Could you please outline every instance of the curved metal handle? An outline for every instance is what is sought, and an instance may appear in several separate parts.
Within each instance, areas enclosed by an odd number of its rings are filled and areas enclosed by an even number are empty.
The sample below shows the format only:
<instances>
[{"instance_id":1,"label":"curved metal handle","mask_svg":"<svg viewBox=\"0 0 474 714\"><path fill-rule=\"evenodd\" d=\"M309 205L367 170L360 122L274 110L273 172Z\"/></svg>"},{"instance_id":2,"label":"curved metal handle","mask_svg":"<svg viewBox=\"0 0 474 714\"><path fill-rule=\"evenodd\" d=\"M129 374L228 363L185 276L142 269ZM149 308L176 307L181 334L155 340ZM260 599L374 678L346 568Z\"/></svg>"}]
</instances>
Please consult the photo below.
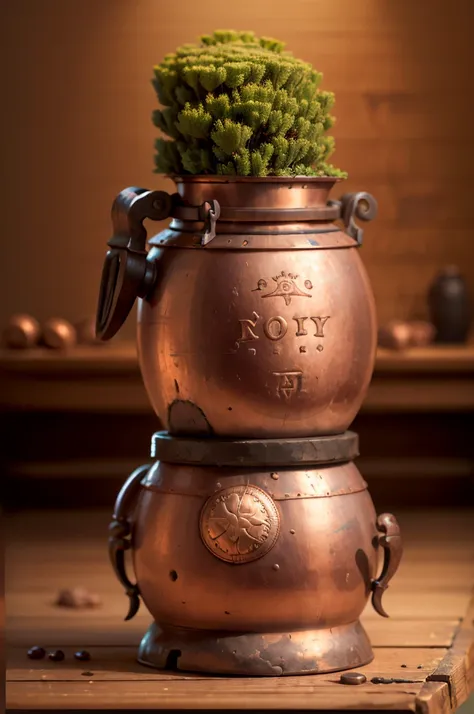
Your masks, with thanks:
<instances>
[{"instance_id":1,"label":"curved metal handle","mask_svg":"<svg viewBox=\"0 0 474 714\"><path fill-rule=\"evenodd\" d=\"M147 234L142 222L147 218L158 221L172 216L189 215L191 220L199 220L204 222L204 231L200 245L206 246L216 236L216 223L220 214L220 204L214 200L207 202L198 207L187 207L180 204L180 197L176 194L171 195L163 191L154 191L130 186L117 196L112 207L112 219L114 234L108 243L111 249L106 255L103 269L99 294L96 323L96 334L99 339L105 341L110 339L117 333L129 314L137 297L146 298L156 283L156 263L147 260L146 244Z\"/></svg>"},{"instance_id":2,"label":"curved metal handle","mask_svg":"<svg viewBox=\"0 0 474 714\"><path fill-rule=\"evenodd\" d=\"M171 214L173 202L172 197L164 191L155 191L134 187L130 187L119 193L114 202L111 211L114 234L108 243L111 249L106 255L103 269L98 303L96 325L96 336L105 342L115 335L122 325L130 312L137 297L145 297L154 285L156 276L154 263L147 260L146 244L147 234L142 222L147 218L154 220L163 220Z\"/></svg>"},{"instance_id":3,"label":"curved metal handle","mask_svg":"<svg viewBox=\"0 0 474 714\"><path fill-rule=\"evenodd\" d=\"M120 491L116 500L113 519L109 527L109 557L116 576L125 589L126 594L129 598L129 609L125 620L131 620L139 610L140 602L140 592L137 584L133 584L127 576L125 562L125 552L131 548L131 528L129 519L140 484L151 465L142 465L132 473Z\"/></svg>"},{"instance_id":4,"label":"curved metal handle","mask_svg":"<svg viewBox=\"0 0 474 714\"><path fill-rule=\"evenodd\" d=\"M384 550L384 561L380 577L372 581L372 604L377 613L384 617L389 617L382 605L382 597L399 566L403 551L403 546L398 523L396 519L392 514L384 513L379 516L377 520L377 529L381 532L378 536L378 542Z\"/></svg>"},{"instance_id":5,"label":"curved metal handle","mask_svg":"<svg viewBox=\"0 0 474 714\"><path fill-rule=\"evenodd\" d=\"M340 213L340 217L343 221L346 232L361 245L363 237L363 229L356 224L354 217L364 221L372 220L377 216L378 206L376 199L370 194L366 192L357 192L344 194L339 201L330 201L329 204L338 206Z\"/></svg>"}]
</instances>

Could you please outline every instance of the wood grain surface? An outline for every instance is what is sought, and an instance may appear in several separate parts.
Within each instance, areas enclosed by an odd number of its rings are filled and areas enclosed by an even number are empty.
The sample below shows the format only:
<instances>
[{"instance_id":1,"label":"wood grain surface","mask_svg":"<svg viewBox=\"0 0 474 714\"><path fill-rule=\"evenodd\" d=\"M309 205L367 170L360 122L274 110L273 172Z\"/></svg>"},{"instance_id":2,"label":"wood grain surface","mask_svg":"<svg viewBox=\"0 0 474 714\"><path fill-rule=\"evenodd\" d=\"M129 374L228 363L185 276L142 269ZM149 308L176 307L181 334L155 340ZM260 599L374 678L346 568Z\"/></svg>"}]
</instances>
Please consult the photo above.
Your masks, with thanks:
<instances>
[{"instance_id":1,"label":"wood grain surface","mask_svg":"<svg viewBox=\"0 0 474 714\"><path fill-rule=\"evenodd\" d=\"M126 600L109 567L106 546L106 532L110 514L103 511L48 512L41 511L7 514L6 591L8 664L7 679L7 706L13 710L134 709L202 709L371 710L415 711L424 714L447 714L456 710L474 688L474 638L471 595L474 578L474 536L471 511L397 512L404 537L405 552L401 567L385 596L390 619L379 618L368 605L362 619L374 647L375 659L368 665L359 669L367 675L367 683L357 687L341 686L338 674L283 678L241 679L156 671L139 665L135 660L136 648L151 619L143 606L133 621L125 623ZM101 608L80 611L53 605L59 588L82 586L101 595ZM26 650L34 644L64 650L66 657L62 663L28 660ZM409 681L398 684L372 684L372 677L401 678ZM73 652L84 647L92 654L89 662L76 662Z\"/></svg>"}]
</instances>

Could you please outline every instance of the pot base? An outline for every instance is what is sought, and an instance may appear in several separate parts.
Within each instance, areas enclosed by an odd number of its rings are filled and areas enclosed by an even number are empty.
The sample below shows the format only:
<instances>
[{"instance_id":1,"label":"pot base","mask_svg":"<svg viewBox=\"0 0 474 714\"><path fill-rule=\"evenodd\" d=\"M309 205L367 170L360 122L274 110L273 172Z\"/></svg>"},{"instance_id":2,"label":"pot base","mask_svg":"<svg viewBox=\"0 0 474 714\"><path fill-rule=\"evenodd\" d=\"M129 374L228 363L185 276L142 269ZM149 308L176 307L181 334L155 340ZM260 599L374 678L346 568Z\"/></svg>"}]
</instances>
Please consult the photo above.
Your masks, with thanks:
<instances>
[{"instance_id":1,"label":"pot base","mask_svg":"<svg viewBox=\"0 0 474 714\"><path fill-rule=\"evenodd\" d=\"M162 628L153 623L141 641L138 654L138 662L154 668L225 675L274 676L326 673L359 667L372 661L373 653L368 637L361 623L357 621L347 625L324 629L274 633L238 633L168 627Z\"/></svg>"}]
</instances>

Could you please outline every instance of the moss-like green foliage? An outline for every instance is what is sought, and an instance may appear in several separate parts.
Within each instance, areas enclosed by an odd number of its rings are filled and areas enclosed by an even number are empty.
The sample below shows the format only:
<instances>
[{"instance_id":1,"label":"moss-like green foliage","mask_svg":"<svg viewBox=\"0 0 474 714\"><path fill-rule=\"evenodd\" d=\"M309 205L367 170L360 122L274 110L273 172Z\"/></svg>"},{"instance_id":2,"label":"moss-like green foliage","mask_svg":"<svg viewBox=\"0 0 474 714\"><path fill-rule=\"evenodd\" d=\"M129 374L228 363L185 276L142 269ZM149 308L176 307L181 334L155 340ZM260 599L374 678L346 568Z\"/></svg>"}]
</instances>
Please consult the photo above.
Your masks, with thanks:
<instances>
[{"instance_id":1,"label":"moss-like green foliage","mask_svg":"<svg viewBox=\"0 0 474 714\"><path fill-rule=\"evenodd\" d=\"M203 36L199 45L186 44L165 57L162 63L155 67L153 85L162 108L153 112L153 123L172 140L156 139L156 172L171 174L217 174L251 176L327 176L346 177L345 173L326 162L334 149L334 140L325 133L335 122L330 113L334 102L334 94L318 89L322 76L306 63L285 52L283 43L270 38L258 38L251 32L217 31L210 35Z\"/></svg>"}]
</instances>

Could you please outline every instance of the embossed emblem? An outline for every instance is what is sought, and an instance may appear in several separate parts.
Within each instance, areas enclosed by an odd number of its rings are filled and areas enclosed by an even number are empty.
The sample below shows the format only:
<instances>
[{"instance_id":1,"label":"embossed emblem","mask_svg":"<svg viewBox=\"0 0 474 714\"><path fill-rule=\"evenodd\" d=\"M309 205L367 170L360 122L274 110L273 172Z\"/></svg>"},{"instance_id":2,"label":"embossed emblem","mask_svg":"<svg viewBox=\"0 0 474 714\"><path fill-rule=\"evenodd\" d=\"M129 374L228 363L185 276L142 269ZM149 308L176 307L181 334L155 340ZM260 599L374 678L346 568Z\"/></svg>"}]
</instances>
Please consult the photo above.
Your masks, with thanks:
<instances>
[{"instance_id":1,"label":"embossed emblem","mask_svg":"<svg viewBox=\"0 0 474 714\"><path fill-rule=\"evenodd\" d=\"M289 272L283 271L279 274L271 279L278 284L273 291L261 295L262 298L277 297L283 297L286 305L290 305L292 297L304 297L311 298L312 296L299 288L296 282L299 276ZM263 279L258 280L257 287L252 291L264 291L268 286L267 280ZM304 280L304 286L307 290L311 290L313 286L310 280Z\"/></svg>"},{"instance_id":2,"label":"embossed emblem","mask_svg":"<svg viewBox=\"0 0 474 714\"><path fill-rule=\"evenodd\" d=\"M265 555L273 546L278 538L280 527L279 514L275 503L265 491L253 485L240 485L223 489L209 498L202 509L200 521L201 538L208 549L217 557L227 562L236 564L250 562Z\"/></svg>"},{"instance_id":3,"label":"embossed emblem","mask_svg":"<svg viewBox=\"0 0 474 714\"><path fill-rule=\"evenodd\" d=\"M273 372L274 376L278 377L277 392L278 396L282 396L288 400L289 400L292 395L301 391L303 373L300 371L289 371L287 372Z\"/></svg>"}]
</instances>

